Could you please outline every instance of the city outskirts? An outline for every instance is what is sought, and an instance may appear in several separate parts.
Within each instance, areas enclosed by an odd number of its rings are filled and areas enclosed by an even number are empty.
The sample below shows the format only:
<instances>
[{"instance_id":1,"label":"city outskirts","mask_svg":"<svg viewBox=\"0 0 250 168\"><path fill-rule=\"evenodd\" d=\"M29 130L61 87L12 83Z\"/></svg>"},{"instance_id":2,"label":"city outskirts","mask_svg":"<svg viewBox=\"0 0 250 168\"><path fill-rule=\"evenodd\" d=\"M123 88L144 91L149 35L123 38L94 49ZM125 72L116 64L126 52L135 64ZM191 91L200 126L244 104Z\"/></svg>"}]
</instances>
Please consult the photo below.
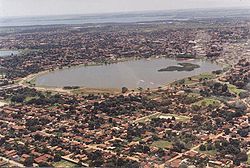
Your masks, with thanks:
<instances>
[{"instance_id":1,"label":"city outskirts","mask_svg":"<svg viewBox=\"0 0 250 168\"><path fill-rule=\"evenodd\" d=\"M108 22L104 23L66 24L0 27L0 167L146 167L165 167L169 168L188 167L232 167L246 168L250 166L250 63L250 14L245 17L234 16L222 17L179 19L118 23ZM189 73L183 79L174 79L170 82L161 83L156 87L145 87L140 86L132 88L127 86L116 88L86 87L82 85L44 86L37 84L37 78L58 72L64 73L66 80L70 80L72 75L66 75L72 69L80 67L84 70L101 67L110 68L113 64L118 67L123 65L128 69L131 63L142 60L144 64L163 58L176 61L177 65L155 67L155 73L162 75ZM204 73L198 73L204 62L214 65L218 68ZM7 54L1 57L1 51L11 51ZM123 73L121 79L126 80L126 73ZM113 78L111 73L108 81L112 82ZM149 72L145 66L145 74ZM142 83L146 83L142 79L138 79Z\"/></svg>"}]
</instances>

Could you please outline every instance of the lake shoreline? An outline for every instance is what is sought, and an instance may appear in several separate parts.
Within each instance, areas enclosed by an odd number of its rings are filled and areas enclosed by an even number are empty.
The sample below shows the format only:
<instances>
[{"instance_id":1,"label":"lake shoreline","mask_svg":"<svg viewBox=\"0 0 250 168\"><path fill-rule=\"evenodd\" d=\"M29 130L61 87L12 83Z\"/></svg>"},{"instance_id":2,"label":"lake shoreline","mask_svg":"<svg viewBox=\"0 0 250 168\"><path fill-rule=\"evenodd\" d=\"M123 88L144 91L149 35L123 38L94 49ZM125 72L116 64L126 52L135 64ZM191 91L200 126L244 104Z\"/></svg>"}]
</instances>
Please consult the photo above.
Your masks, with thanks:
<instances>
[{"instance_id":1,"label":"lake shoreline","mask_svg":"<svg viewBox=\"0 0 250 168\"><path fill-rule=\"evenodd\" d=\"M24 86L28 86L43 91L53 91L65 93L69 94L70 93L77 93L77 91L82 91L87 93L89 89L90 94L91 93L99 93L97 92L104 93L114 93L112 94L119 93L121 89L122 88L102 88L96 87L92 88L84 86L76 86L80 88L76 89L64 89L63 87L47 86L39 85L35 85L35 80L39 77L47 74L52 72L54 72L50 70L46 70L38 73L29 75L26 77L21 79L18 83ZM179 59L177 59L165 56L153 56L148 59L135 57L126 59L123 58L112 62L112 63L109 64L114 64L129 61L133 61L145 59L146 60L153 60L163 58L177 60ZM83 64L70 67L63 67L63 69L62 70L67 69L80 67L93 66L99 66L104 65L104 63L93 62L89 63L87 64L89 65ZM177 81L175 80L173 81L162 84L162 87L167 87L165 86L170 85L173 83ZM209 61L210 63L210 60L202 59L183 59L186 61L194 60ZM131 90L135 90L138 88L128 88ZM156 88L151 88L151 90L157 89L159 87L154 87ZM54 70L54 71L59 70L61 69L58 68ZM220 65L216 62L215 60L215 64L218 65ZM198 75L193 75L196 76ZM194 76L189 76L192 77Z\"/></svg>"}]
</instances>

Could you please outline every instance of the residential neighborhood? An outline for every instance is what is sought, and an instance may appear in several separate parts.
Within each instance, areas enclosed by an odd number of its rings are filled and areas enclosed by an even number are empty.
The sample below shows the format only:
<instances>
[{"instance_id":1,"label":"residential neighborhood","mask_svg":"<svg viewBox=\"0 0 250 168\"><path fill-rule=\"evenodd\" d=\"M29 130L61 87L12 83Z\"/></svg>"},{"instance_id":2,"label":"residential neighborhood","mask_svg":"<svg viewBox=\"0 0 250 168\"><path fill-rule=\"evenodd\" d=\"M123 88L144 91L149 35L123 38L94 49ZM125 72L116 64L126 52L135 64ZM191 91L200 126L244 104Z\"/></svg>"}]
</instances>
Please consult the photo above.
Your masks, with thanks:
<instances>
[{"instance_id":1,"label":"residential neighborhood","mask_svg":"<svg viewBox=\"0 0 250 168\"><path fill-rule=\"evenodd\" d=\"M170 23L150 22L143 24L134 23L122 24L104 24L97 27L66 25L18 28L4 32L0 32L0 49L20 50L21 56L13 54L7 57L0 57L1 74L0 83L0 167L150 167L167 167L171 168L186 167L250 167L250 137L249 133L250 109L250 68L249 41L250 35L249 26L250 20L246 18L239 20L216 19L212 20L174 21ZM111 64L132 59L158 59L155 57L165 57L177 60L201 59L220 65L222 69L196 75L169 83L157 88L118 88L118 92L101 91L85 92L81 86L67 86L59 88L36 86L35 79L40 73L49 72L81 65L88 67L103 64Z\"/></svg>"}]
</instances>

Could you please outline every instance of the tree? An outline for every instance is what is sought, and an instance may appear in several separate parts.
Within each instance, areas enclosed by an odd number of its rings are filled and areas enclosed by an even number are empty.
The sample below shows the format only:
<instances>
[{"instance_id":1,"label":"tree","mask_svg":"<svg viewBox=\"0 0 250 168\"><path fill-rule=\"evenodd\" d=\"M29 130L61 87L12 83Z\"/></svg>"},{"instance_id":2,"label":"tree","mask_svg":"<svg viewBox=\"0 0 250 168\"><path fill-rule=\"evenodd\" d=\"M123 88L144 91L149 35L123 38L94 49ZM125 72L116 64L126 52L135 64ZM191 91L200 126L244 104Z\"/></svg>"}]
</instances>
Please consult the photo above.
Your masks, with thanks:
<instances>
[{"instance_id":1,"label":"tree","mask_svg":"<svg viewBox=\"0 0 250 168\"><path fill-rule=\"evenodd\" d=\"M206 151L206 146L203 144L202 143L199 147L199 150L202 151Z\"/></svg>"},{"instance_id":2,"label":"tree","mask_svg":"<svg viewBox=\"0 0 250 168\"><path fill-rule=\"evenodd\" d=\"M241 99L242 99L246 98L250 96L249 92L240 92L239 95Z\"/></svg>"},{"instance_id":3,"label":"tree","mask_svg":"<svg viewBox=\"0 0 250 168\"><path fill-rule=\"evenodd\" d=\"M246 162L248 160L248 156L246 152L241 152L236 156L239 161L242 162Z\"/></svg>"},{"instance_id":4,"label":"tree","mask_svg":"<svg viewBox=\"0 0 250 168\"><path fill-rule=\"evenodd\" d=\"M24 162L24 166L28 167L32 167L33 165L34 159L31 157L27 158Z\"/></svg>"},{"instance_id":5,"label":"tree","mask_svg":"<svg viewBox=\"0 0 250 168\"><path fill-rule=\"evenodd\" d=\"M25 96L18 94L20 95L15 95L11 97L11 102L22 103L24 102Z\"/></svg>"},{"instance_id":6,"label":"tree","mask_svg":"<svg viewBox=\"0 0 250 168\"><path fill-rule=\"evenodd\" d=\"M39 164L39 167L51 167L47 162L43 162Z\"/></svg>"},{"instance_id":7,"label":"tree","mask_svg":"<svg viewBox=\"0 0 250 168\"><path fill-rule=\"evenodd\" d=\"M141 92L142 90L143 92L143 88L141 87L136 88Z\"/></svg>"},{"instance_id":8,"label":"tree","mask_svg":"<svg viewBox=\"0 0 250 168\"><path fill-rule=\"evenodd\" d=\"M181 165L180 163L179 168L188 168L188 164L185 162L181 162Z\"/></svg>"},{"instance_id":9,"label":"tree","mask_svg":"<svg viewBox=\"0 0 250 168\"><path fill-rule=\"evenodd\" d=\"M54 157L54 161L57 162L61 161L61 155L57 153Z\"/></svg>"},{"instance_id":10,"label":"tree","mask_svg":"<svg viewBox=\"0 0 250 168\"><path fill-rule=\"evenodd\" d=\"M214 145L216 149L216 150L220 150L221 148L221 142L219 141L215 141Z\"/></svg>"},{"instance_id":11,"label":"tree","mask_svg":"<svg viewBox=\"0 0 250 168\"><path fill-rule=\"evenodd\" d=\"M222 92L227 92L228 91L228 87L227 84L224 84L222 87Z\"/></svg>"},{"instance_id":12,"label":"tree","mask_svg":"<svg viewBox=\"0 0 250 168\"><path fill-rule=\"evenodd\" d=\"M247 129L241 129L237 131L240 136L243 137L247 137L249 133Z\"/></svg>"},{"instance_id":13,"label":"tree","mask_svg":"<svg viewBox=\"0 0 250 168\"><path fill-rule=\"evenodd\" d=\"M224 131L225 134L228 135L230 134L230 129L229 128L225 128Z\"/></svg>"},{"instance_id":14,"label":"tree","mask_svg":"<svg viewBox=\"0 0 250 168\"><path fill-rule=\"evenodd\" d=\"M2 138L0 138L0 146L4 144L6 141L6 137Z\"/></svg>"},{"instance_id":15,"label":"tree","mask_svg":"<svg viewBox=\"0 0 250 168\"><path fill-rule=\"evenodd\" d=\"M165 151L161 148L159 148L157 152L157 154L159 157L163 157L165 155Z\"/></svg>"},{"instance_id":16,"label":"tree","mask_svg":"<svg viewBox=\"0 0 250 168\"><path fill-rule=\"evenodd\" d=\"M201 107L197 105L193 105L191 106L192 110L197 111L198 111L202 108Z\"/></svg>"},{"instance_id":17,"label":"tree","mask_svg":"<svg viewBox=\"0 0 250 168\"><path fill-rule=\"evenodd\" d=\"M181 151L182 153L182 149L185 149L185 147L184 143L178 141L174 143L173 146L173 150L180 153Z\"/></svg>"},{"instance_id":18,"label":"tree","mask_svg":"<svg viewBox=\"0 0 250 168\"><path fill-rule=\"evenodd\" d=\"M213 145L210 143L208 143L207 148L208 151L213 150Z\"/></svg>"},{"instance_id":19,"label":"tree","mask_svg":"<svg viewBox=\"0 0 250 168\"><path fill-rule=\"evenodd\" d=\"M128 88L126 87L122 87L122 93L126 93L128 90Z\"/></svg>"},{"instance_id":20,"label":"tree","mask_svg":"<svg viewBox=\"0 0 250 168\"><path fill-rule=\"evenodd\" d=\"M235 158L233 162L234 165L240 166L240 162L238 158Z\"/></svg>"},{"instance_id":21,"label":"tree","mask_svg":"<svg viewBox=\"0 0 250 168\"><path fill-rule=\"evenodd\" d=\"M97 159L99 160L94 160L91 165L91 166L96 167L101 167L102 166L104 162L103 159Z\"/></svg>"}]
</instances>

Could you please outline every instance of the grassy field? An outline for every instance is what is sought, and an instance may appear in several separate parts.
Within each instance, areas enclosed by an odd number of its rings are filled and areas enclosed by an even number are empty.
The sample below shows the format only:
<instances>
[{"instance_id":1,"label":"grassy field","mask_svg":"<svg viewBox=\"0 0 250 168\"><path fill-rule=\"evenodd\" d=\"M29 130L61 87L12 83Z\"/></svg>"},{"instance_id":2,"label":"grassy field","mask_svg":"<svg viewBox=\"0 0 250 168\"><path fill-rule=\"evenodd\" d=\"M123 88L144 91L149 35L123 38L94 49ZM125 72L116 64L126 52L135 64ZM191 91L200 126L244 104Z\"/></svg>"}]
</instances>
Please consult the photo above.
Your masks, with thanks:
<instances>
[{"instance_id":1,"label":"grassy field","mask_svg":"<svg viewBox=\"0 0 250 168\"><path fill-rule=\"evenodd\" d=\"M53 165L54 167L59 168L71 168L78 167L78 165L64 160L62 160L58 162L54 162Z\"/></svg>"},{"instance_id":2,"label":"grassy field","mask_svg":"<svg viewBox=\"0 0 250 168\"><path fill-rule=\"evenodd\" d=\"M216 75L212 73L203 73L199 75L194 78L201 79L199 78L204 79L215 79L216 77Z\"/></svg>"},{"instance_id":3,"label":"grassy field","mask_svg":"<svg viewBox=\"0 0 250 168\"><path fill-rule=\"evenodd\" d=\"M200 94L196 93L190 93L186 96L189 98L192 100L194 101L192 102L195 102L201 99L202 98Z\"/></svg>"},{"instance_id":4,"label":"grassy field","mask_svg":"<svg viewBox=\"0 0 250 168\"><path fill-rule=\"evenodd\" d=\"M208 155L213 156L215 156L217 152L216 150L202 151L198 149L196 149L197 152Z\"/></svg>"},{"instance_id":5,"label":"grassy field","mask_svg":"<svg viewBox=\"0 0 250 168\"><path fill-rule=\"evenodd\" d=\"M181 84L190 85L194 84L195 83L199 82L200 79L204 80L205 79L209 80L211 79L215 79L216 77L216 75L211 73L202 73L202 74L188 78L185 78L181 80L174 82L174 84L179 83L179 85L181 81Z\"/></svg>"},{"instance_id":6,"label":"grassy field","mask_svg":"<svg viewBox=\"0 0 250 168\"><path fill-rule=\"evenodd\" d=\"M74 94L99 94L97 93L103 94L107 93L112 94L116 94L121 93L121 89L108 89L102 88L104 89L94 88L79 88L81 89L72 90L71 92Z\"/></svg>"},{"instance_id":7,"label":"grassy field","mask_svg":"<svg viewBox=\"0 0 250 168\"><path fill-rule=\"evenodd\" d=\"M167 148L171 147L172 143L168 141L158 140L160 141L156 141L151 144L151 146L157 147L160 148Z\"/></svg>"},{"instance_id":8,"label":"grassy field","mask_svg":"<svg viewBox=\"0 0 250 168\"><path fill-rule=\"evenodd\" d=\"M193 104L193 105L204 106L209 106L210 105L215 106L219 106L220 105L220 101L218 100L217 100L210 98L206 98L204 99Z\"/></svg>"},{"instance_id":9,"label":"grassy field","mask_svg":"<svg viewBox=\"0 0 250 168\"><path fill-rule=\"evenodd\" d=\"M235 85L229 84L228 83L228 88L231 93L238 95L242 92L244 92L246 91L242 89L238 89Z\"/></svg>"}]
</instances>

